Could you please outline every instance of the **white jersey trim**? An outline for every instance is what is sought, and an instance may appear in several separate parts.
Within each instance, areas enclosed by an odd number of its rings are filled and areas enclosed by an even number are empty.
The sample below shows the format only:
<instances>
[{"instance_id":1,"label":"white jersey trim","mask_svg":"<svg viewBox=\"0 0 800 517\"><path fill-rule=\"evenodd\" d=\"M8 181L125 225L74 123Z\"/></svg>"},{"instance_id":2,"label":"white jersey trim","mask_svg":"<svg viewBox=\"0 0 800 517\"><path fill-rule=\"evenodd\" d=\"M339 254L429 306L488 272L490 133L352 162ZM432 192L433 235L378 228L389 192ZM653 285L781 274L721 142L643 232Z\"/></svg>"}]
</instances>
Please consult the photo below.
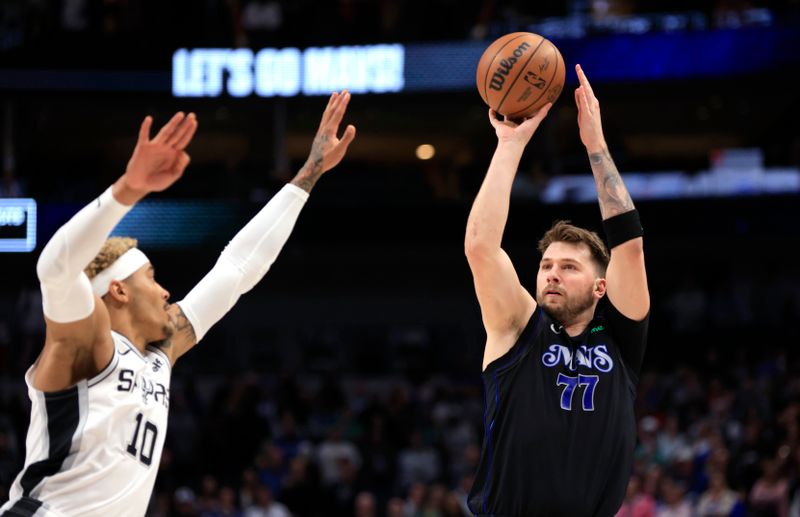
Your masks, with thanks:
<instances>
[{"instance_id":1,"label":"white jersey trim","mask_svg":"<svg viewBox=\"0 0 800 517\"><path fill-rule=\"evenodd\" d=\"M112 330L112 335L116 337L129 348L130 351L134 352L136 356L142 360L142 361L147 362L146 358L143 355L129 339L123 335L117 332ZM129 352L125 352L123 355L127 354Z\"/></svg>"}]
</instances>

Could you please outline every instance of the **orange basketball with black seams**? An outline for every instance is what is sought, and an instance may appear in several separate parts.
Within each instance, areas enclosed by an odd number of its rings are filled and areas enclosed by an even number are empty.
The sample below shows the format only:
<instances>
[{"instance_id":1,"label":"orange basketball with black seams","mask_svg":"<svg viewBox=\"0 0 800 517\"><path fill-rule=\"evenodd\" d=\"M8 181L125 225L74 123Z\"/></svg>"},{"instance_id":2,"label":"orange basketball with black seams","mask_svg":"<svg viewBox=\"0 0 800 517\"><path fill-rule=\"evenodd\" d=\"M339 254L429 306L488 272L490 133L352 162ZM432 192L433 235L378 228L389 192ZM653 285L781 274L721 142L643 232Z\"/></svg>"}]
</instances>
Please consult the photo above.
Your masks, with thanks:
<instances>
[{"instance_id":1,"label":"orange basketball with black seams","mask_svg":"<svg viewBox=\"0 0 800 517\"><path fill-rule=\"evenodd\" d=\"M565 80L565 65L562 55L554 44L540 35L527 32L514 32L498 38L488 47L481 57L477 67L476 82L480 95L487 104L500 114L512 119L520 119L532 116L543 106L549 102L555 102L563 89Z\"/></svg>"}]
</instances>

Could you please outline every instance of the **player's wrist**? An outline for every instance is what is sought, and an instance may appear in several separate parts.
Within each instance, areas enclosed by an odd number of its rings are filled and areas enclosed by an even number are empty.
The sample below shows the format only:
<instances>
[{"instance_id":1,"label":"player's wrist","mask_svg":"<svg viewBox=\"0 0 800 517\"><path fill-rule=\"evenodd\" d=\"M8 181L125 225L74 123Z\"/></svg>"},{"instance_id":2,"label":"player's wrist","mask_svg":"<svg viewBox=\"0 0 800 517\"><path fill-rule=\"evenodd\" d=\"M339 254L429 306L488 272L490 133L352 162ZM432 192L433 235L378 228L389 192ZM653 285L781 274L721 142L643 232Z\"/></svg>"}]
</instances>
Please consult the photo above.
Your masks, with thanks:
<instances>
[{"instance_id":1,"label":"player's wrist","mask_svg":"<svg viewBox=\"0 0 800 517\"><path fill-rule=\"evenodd\" d=\"M524 139L516 138L510 137L512 138L498 138L497 148L499 152L500 151L522 152L528 143L529 139Z\"/></svg>"},{"instance_id":2,"label":"player's wrist","mask_svg":"<svg viewBox=\"0 0 800 517\"><path fill-rule=\"evenodd\" d=\"M598 141L585 144L586 149L588 154L590 155L592 154L603 153L607 151L607 146L605 140L598 140Z\"/></svg>"},{"instance_id":3,"label":"player's wrist","mask_svg":"<svg viewBox=\"0 0 800 517\"><path fill-rule=\"evenodd\" d=\"M124 205L133 205L142 199L149 193L147 190L136 188L130 185L125 175L123 175L112 185L112 194L115 200Z\"/></svg>"},{"instance_id":4,"label":"player's wrist","mask_svg":"<svg viewBox=\"0 0 800 517\"><path fill-rule=\"evenodd\" d=\"M319 164L316 165L309 159L300 169L295 176L289 183L303 190L307 193L310 193L316 183L323 173Z\"/></svg>"}]
</instances>

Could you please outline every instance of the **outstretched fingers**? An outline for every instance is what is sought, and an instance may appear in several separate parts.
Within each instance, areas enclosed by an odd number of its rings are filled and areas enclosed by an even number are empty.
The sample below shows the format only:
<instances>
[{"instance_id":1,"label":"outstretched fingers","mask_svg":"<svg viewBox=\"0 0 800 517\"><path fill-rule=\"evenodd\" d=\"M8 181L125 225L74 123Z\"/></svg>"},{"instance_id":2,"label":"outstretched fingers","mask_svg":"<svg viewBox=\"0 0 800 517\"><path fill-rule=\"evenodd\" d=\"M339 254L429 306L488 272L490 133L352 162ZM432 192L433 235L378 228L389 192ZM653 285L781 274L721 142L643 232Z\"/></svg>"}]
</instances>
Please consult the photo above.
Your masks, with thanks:
<instances>
[{"instance_id":1,"label":"outstretched fingers","mask_svg":"<svg viewBox=\"0 0 800 517\"><path fill-rule=\"evenodd\" d=\"M499 118L499 114L493 109L491 107L488 111L488 116L491 124L495 127L499 123L503 121Z\"/></svg>"},{"instance_id":2,"label":"outstretched fingers","mask_svg":"<svg viewBox=\"0 0 800 517\"><path fill-rule=\"evenodd\" d=\"M171 138L178 128L185 117L184 112L178 112L164 125L152 141L155 143L165 143Z\"/></svg>"},{"instance_id":3,"label":"outstretched fingers","mask_svg":"<svg viewBox=\"0 0 800 517\"><path fill-rule=\"evenodd\" d=\"M320 124L320 129L325 127L328 123L333 113L334 107L340 96L339 92L333 92L330 97L322 116Z\"/></svg>"},{"instance_id":4,"label":"outstretched fingers","mask_svg":"<svg viewBox=\"0 0 800 517\"><path fill-rule=\"evenodd\" d=\"M356 134L356 128L352 125L348 125L343 135L338 144L342 149L346 151L346 150L350 144L354 139Z\"/></svg>"},{"instance_id":5,"label":"outstretched fingers","mask_svg":"<svg viewBox=\"0 0 800 517\"><path fill-rule=\"evenodd\" d=\"M183 121L170 138L165 143L177 150L181 151L187 147L196 132L198 125L197 119L194 113L190 113Z\"/></svg>"},{"instance_id":6,"label":"outstretched fingers","mask_svg":"<svg viewBox=\"0 0 800 517\"><path fill-rule=\"evenodd\" d=\"M146 116L140 127L138 138L138 143L145 143L149 141L150 130L152 125L153 120L151 116Z\"/></svg>"},{"instance_id":7,"label":"outstretched fingers","mask_svg":"<svg viewBox=\"0 0 800 517\"><path fill-rule=\"evenodd\" d=\"M190 157L187 153L182 151L179 156L176 162L175 172L176 176L176 180L180 178L191 161Z\"/></svg>"},{"instance_id":8,"label":"outstretched fingers","mask_svg":"<svg viewBox=\"0 0 800 517\"><path fill-rule=\"evenodd\" d=\"M537 125L546 117L550 110L552 106L552 102L548 102L548 103L538 110L536 114L528 120L535 120Z\"/></svg>"},{"instance_id":9,"label":"outstretched fingers","mask_svg":"<svg viewBox=\"0 0 800 517\"><path fill-rule=\"evenodd\" d=\"M585 89L588 96L590 97L594 97L594 93L590 84L581 66L579 64L575 66L579 81L581 87Z\"/></svg>"},{"instance_id":10,"label":"outstretched fingers","mask_svg":"<svg viewBox=\"0 0 800 517\"><path fill-rule=\"evenodd\" d=\"M335 135L342 120L350 99L350 93L345 89L334 101L331 107L331 111L325 128Z\"/></svg>"},{"instance_id":11,"label":"outstretched fingers","mask_svg":"<svg viewBox=\"0 0 800 517\"><path fill-rule=\"evenodd\" d=\"M590 102L589 96L589 92L582 86L577 89L575 93L576 97L576 104L578 108L579 112L579 116L583 113L590 114L592 113L591 108L592 106Z\"/></svg>"}]
</instances>

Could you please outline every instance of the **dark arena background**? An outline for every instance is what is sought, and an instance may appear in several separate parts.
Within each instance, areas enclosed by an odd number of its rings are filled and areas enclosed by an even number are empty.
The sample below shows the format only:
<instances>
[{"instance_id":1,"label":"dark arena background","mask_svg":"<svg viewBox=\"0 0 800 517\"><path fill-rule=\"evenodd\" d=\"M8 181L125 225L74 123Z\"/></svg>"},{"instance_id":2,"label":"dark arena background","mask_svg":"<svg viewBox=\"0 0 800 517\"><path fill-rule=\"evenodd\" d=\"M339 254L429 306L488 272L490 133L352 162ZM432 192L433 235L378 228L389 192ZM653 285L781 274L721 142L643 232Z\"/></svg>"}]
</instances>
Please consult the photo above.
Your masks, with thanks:
<instances>
[{"instance_id":1,"label":"dark arena background","mask_svg":"<svg viewBox=\"0 0 800 517\"><path fill-rule=\"evenodd\" d=\"M347 88L353 95L344 121L359 131L343 162L319 181L281 255L268 273L173 371L168 435L148 516L462 516L478 458L483 430L482 353L485 336L463 245L467 217L497 141L475 84L475 67L485 47L509 31L541 33L558 46L568 67L565 90L527 148L515 181L504 244L526 288L535 289L538 238L558 218L601 231L594 181L576 124L574 64L581 63L599 99L609 148L642 217L652 304L649 340L636 405L639 439L625 515L800 515L800 123L800 1L508 0L330 0L181 0L3 0L0 4L0 265L0 503L23 464L30 406L23 376L42 348L44 327L35 263L44 243L73 214L123 173L143 117L150 113L159 127L178 109L197 113L199 130L188 150L193 161L178 184L138 205L114 232L136 237L157 268L158 279L178 301L208 271L229 239L303 164L329 92ZM739 501L720 514L708 503L716 497Z\"/></svg>"}]
</instances>

